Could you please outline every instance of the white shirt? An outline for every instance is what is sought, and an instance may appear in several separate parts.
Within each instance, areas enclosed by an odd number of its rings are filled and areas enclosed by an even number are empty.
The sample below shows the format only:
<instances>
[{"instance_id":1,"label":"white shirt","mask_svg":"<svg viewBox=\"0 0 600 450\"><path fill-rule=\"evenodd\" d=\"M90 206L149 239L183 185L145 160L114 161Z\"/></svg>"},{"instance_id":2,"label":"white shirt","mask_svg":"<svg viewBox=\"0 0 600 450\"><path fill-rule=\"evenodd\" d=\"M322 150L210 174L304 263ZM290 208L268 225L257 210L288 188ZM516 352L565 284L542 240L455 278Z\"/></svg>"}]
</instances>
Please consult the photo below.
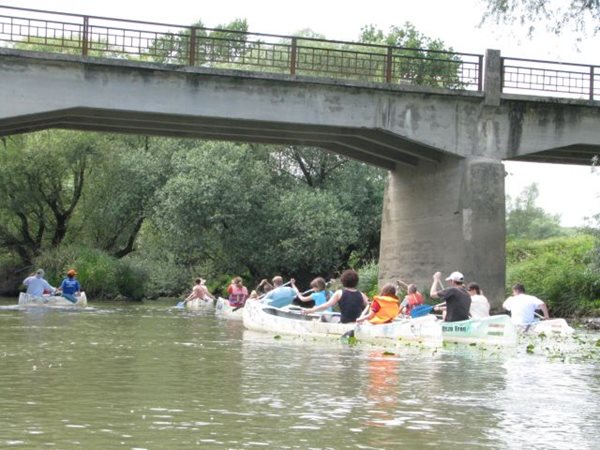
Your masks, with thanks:
<instances>
[{"instance_id":1,"label":"white shirt","mask_svg":"<svg viewBox=\"0 0 600 450\"><path fill-rule=\"evenodd\" d=\"M27 294L38 296L42 296L45 289L52 291L56 289L50 285L46 280L41 277L35 276L30 276L23 281L23 283L27 288Z\"/></svg>"},{"instance_id":2,"label":"white shirt","mask_svg":"<svg viewBox=\"0 0 600 450\"><path fill-rule=\"evenodd\" d=\"M470 314L471 318L476 319L485 317L489 317L490 305L488 300L485 296L481 295L472 295L471 298Z\"/></svg>"},{"instance_id":3,"label":"white shirt","mask_svg":"<svg viewBox=\"0 0 600 450\"><path fill-rule=\"evenodd\" d=\"M535 317L535 312L544 302L537 297L525 294L518 294L519 295L508 297L503 304L503 308L511 312L511 319L514 324L519 325L526 325L532 323Z\"/></svg>"}]
</instances>

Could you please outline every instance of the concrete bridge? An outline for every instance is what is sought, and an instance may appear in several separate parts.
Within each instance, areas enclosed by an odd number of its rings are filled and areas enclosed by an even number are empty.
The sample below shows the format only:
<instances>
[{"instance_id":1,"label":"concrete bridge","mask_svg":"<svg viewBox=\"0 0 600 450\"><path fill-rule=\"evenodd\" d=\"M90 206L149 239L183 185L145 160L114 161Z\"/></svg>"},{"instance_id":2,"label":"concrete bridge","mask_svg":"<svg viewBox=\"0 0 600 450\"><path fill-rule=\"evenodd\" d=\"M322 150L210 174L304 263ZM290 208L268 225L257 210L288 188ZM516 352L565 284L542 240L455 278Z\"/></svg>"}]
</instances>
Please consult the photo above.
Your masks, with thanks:
<instances>
[{"instance_id":1,"label":"concrete bridge","mask_svg":"<svg viewBox=\"0 0 600 450\"><path fill-rule=\"evenodd\" d=\"M400 278L416 281L422 289L430 286L432 272L439 270L446 274L456 269L483 286L492 303L498 304L504 296L505 268L505 208L503 160L589 164L592 156L599 153L600 133L600 104L594 100L561 99L510 94L503 92L502 58L497 50L485 54L485 75L482 91L455 90L399 84L387 85L276 74L237 71L24 51L0 48L0 136L56 128L267 143L281 143L316 146L389 170L389 177L384 200L380 260L380 283Z\"/></svg>"}]
</instances>

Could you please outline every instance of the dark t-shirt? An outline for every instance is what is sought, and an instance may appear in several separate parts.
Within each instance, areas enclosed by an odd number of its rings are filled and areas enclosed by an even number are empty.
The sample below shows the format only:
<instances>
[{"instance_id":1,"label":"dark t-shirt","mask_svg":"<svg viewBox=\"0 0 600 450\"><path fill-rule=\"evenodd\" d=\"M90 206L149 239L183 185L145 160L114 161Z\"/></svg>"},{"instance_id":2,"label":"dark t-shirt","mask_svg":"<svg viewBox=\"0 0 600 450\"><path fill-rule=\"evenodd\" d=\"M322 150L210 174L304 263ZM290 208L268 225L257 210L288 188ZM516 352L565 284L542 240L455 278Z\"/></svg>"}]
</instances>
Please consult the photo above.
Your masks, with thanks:
<instances>
[{"instance_id":1,"label":"dark t-shirt","mask_svg":"<svg viewBox=\"0 0 600 450\"><path fill-rule=\"evenodd\" d=\"M359 291L350 291L343 288L341 297L338 303L341 314L341 323L346 323L355 322L356 320L361 314L364 308L364 303L362 293Z\"/></svg>"},{"instance_id":2,"label":"dark t-shirt","mask_svg":"<svg viewBox=\"0 0 600 450\"><path fill-rule=\"evenodd\" d=\"M471 304L471 298L467 290L463 287L450 287L437 292L438 296L446 302L446 315L445 322L451 322L460 321L469 319L469 312Z\"/></svg>"}]
</instances>

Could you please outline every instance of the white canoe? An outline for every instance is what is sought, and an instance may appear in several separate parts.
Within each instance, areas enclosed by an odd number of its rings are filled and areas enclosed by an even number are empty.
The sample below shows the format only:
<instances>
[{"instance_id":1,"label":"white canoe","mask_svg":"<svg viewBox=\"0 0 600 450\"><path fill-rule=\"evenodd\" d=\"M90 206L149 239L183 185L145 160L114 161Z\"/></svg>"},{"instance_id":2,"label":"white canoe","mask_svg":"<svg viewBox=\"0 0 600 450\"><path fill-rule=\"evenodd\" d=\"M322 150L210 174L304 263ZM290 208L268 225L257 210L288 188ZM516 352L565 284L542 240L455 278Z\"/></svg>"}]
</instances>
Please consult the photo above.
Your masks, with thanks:
<instances>
[{"instance_id":1,"label":"white canoe","mask_svg":"<svg viewBox=\"0 0 600 450\"><path fill-rule=\"evenodd\" d=\"M509 316L505 315L495 315L490 317L454 322L442 322L441 324L443 341L456 343L475 344L502 345L513 346L517 344L518 338L517 328L511 321Z\"/></svg>"},{"instance_id":2,"label":"white canoe","mask_svg":"<svg viewBox=\"0 0 600 450\"><path fill-rule=\"evenodd\" d=\"M403 341L437 343L441 343L442 339L442 333L441 322L433 315L429 314L416 318L408 318L398 319L389 323L374 325L368 322L364 322L356 326L354 335L360 341L383 344L399 343Z\"/></svg>"},{"instance_id":3,"label":"white canoe","mask_svg":"<svg viewBox=\"0 0 600 450\"><path fill-rule=\"evenodd\" d=\"M228 301L230 300L219 297L216 302L215 308L215 314L221 317L234 320L243 320L243 307L232 307ZM249 302L254 300L248 300L247 303Z\"/></svg>"},{"instance_id":4,"label":"white canoe","mask_svg":"<svg viewBox=\"0 0 600 450\"><path fill-rule=\"evenodd\" d=\"M344 324L337 322L325 322L326 319L339 315L334 313L303 315L299 309L289 308L280 308L264 305L262 302L249 300L242 309L243 313L243 322L245 327L250 330L268 332L278 334L288 334L302 336L325 337L330 336L339 337L354 329L357 324L353 323Z\"/></svg>"},{"instance_id":5,"label":"white canoe","mask_svg":"<svg viewBox=\"0 0 600 450\"><path fill-rule=\"evenodd\" d=\"M212 299L208 298L206 299L195 299L185 302L185 308L191 310L200 310L209 309L214 307L214 302Z\"/></svg>"},{"instance_id":6,"label":"white canoe","mask_svg":"<svg viewBox=\"0 0 600 450\"><path fill-rule=\"evenodd\" d=\"M522 328L523 333L532 334L544 334L548 336L567 336L573 334L574 330L571 326L569 326L565 319L560 318L556 319L552 319L534 322L534 323L528 326Z\"/></svg>"},{"instance_id":7,"label":"white canoe","mask_svg":"<svg viewBox=\"0 0 600 450\"><path fill-rule=\"evenodd\" d=\"M21 292L19 296L18 304L21 306L34 306L57 307L87 307L87 298L85 292L81 292L80 296L77 298L77 302L73 303L61 296L36 296Z\"/></svg>"}]
</instances>

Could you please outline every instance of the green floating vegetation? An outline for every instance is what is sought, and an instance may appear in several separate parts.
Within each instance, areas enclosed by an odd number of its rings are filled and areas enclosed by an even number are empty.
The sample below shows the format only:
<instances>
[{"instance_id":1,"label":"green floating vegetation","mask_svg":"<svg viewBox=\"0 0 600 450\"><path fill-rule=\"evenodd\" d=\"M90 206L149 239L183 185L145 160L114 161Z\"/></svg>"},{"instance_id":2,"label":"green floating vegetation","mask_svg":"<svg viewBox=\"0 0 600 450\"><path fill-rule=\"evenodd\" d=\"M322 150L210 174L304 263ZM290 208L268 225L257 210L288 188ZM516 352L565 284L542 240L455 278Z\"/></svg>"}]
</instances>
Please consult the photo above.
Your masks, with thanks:
<instances>
[{"instance_id":1,"label":"green floating vegetation","mask_svg":"<svg viewBox=\"0 0 600 450\"><path fill-rule=\"evenodd\" d=\"M393 352L388 351L384 351L383 354L385 356L395 356L395 353Z\"/></svg>"},{"instance_id":2,"label":"green floating vegetation","mask_svg":"<svg viewBox=\"0 0 600 450\"><path fill-rule=\"evenodd\" d=\"M275 335L273 338L277 340L277 339L281 339L281 336L279 335Z\"/></svg>"},{"instance_id":3,"label":"green floating vegetation","mask_svg":"<svg viewBox=\"0 0 600 450\"><path fill-rule=\"evenodd\" d=\"M526 348L526 352L532 354L530 353L534 353L534 348L536 347L532 344L528 344Z\"/></svg>"}]
</instances>

